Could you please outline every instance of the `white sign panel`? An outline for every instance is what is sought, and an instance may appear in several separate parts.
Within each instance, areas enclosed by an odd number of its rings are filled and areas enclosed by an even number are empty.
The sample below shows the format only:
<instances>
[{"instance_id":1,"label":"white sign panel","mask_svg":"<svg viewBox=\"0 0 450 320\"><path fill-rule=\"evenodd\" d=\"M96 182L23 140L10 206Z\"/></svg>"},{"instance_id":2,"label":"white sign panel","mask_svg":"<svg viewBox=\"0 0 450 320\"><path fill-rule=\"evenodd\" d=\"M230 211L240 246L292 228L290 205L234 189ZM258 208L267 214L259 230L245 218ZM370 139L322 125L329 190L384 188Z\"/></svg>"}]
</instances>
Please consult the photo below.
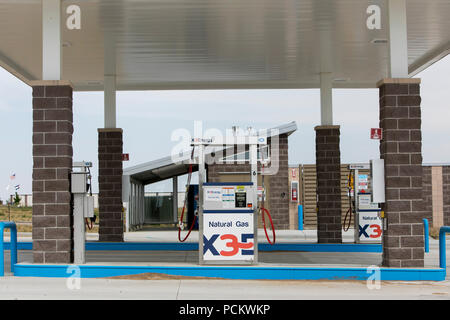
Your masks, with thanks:
<instances>
[{"instance_id":1,"label":"white sign panel","mask_svg":"<svg viewBox=\"0 0 450 320\"><path fill-rule=\"evenodd\" d=\"M254 236L253 213L204 213L203 218L203 257L204 261L253 261L254 257Z\"/></svg>"},{"instance_id":2,"label":"white sign panel","mask_svg":"<svg viewBox=\"0 0 450 320\"><path fill-rule=\"evenodd\" d=\"M371 200L371 195L369 194L359 194L358 197L359 209L378 209L378 204L376 203L372 203Z\"/></svg>"},{"instance_id":3,"label":"white sign panel","mask_svg":"<svg viewBox=\"0 0 450 320\"><path fill-rule=\"evenodd\" d=\"M381 242L382 236L382 222L379 216L379 212L371 211L373 212L359 212L359 238L360 242Z\"/></svg>"},{"instance_id":4,"label":"white sign panel","mask_svg":"<svg viewBox=\"0 0 450 320\"><path fill-rule=\"evenodd\" d=\"M205 202L210 201L221 202L222 200L222 189L219 187L215 188L205 188L204 193L204 200Z\"/></svg>"}]
</instances>

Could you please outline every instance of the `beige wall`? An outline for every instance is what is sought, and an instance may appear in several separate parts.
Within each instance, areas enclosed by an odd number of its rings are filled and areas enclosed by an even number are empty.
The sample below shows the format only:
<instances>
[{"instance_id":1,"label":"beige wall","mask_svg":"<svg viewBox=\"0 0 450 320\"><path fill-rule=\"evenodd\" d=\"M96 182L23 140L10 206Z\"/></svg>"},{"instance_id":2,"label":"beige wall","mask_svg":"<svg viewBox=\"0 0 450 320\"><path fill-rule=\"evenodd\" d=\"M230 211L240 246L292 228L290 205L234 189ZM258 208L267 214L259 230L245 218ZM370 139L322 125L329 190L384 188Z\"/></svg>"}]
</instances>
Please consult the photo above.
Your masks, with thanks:
<instances>
[{"instance_id":1,"label":"beige wall","mask_svg":"<svg viewBox=\"0 0 450 320\"><path fill-rule=\"evenodd\" d=\"M301 188L301 178L299 172L299 166L291 167L289 167L289 194L288 198L289 204L289 229L292 230L297 230L298 228L298 206L300 203L300 198L302 193ZM294 181L298 182L298 192L297 197L298 201L296 202L292 202L291 199L291 182Z\"/></svg>"}]
</instances>

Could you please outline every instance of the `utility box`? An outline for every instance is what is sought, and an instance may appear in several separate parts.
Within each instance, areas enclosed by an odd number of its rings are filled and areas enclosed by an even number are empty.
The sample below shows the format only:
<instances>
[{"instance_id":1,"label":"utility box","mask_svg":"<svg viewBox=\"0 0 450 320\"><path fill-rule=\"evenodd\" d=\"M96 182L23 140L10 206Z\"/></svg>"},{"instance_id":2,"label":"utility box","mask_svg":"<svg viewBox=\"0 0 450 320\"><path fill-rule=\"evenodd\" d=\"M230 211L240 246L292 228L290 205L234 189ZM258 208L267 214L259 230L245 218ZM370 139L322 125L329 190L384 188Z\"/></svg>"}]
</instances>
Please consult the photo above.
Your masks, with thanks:
<instances>
[{"instance_id":1,"label":"utility box","mask_svg":"<svg viewBox=\"0 0 450 320\"><path fill-rule=\"evenodd\" d=\"M377 203L385 203L385 186L384 163L384 159L376 159L370 161L370 170L372 190L372 202Z\"/></svg>"},{"instance_id":2,"label":"utility box","mask_svg":"<svg viewBox=\"0 0 450 320\"><path fill-rule=\"evenodd\" d=\"M86 196L84 200L84 217L87 218L93 218L94 216L94 197L92 196Z\"/></svg>"},{"instance_id":3,"label":"utility box","mask_svg":"<svg viewBox=\"0 0 450 320\"><path fill-rule=\"evenodd\" d=\"M79 194L83 194L87 192L87 173L85 172L72 172L71 177L71 192L74 193Z\"/></svg>"}]
</instances>

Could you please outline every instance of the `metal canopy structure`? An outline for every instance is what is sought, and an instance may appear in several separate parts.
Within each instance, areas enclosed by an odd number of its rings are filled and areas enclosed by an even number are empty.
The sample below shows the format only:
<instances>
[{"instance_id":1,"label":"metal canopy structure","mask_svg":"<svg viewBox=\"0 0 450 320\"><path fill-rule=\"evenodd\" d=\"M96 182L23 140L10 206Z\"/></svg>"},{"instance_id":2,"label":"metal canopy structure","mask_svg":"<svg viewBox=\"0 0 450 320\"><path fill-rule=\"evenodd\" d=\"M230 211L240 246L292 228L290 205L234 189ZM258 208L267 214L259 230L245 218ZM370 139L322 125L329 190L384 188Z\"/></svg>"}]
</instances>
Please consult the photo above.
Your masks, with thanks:
<instances>
[{"instance_id":1,"label":"metal canopy structure","mask_svg":"<svg viewBox=\"0 0 450 320\"><path fill-rule=\"evenodd\" d=\"M320 73L332 72L335 88L374 88L379 80L389 76L389 44L384 41L389 38L388 14L388 0L279 0L226 0L93 0L89 1L62 1L61 9L62 79L71 81L76 91L103 90L106 72L105 61L112 59L115 69L117 90L206 89L231 89L254 88L262 89L295 88L320 88ZM43 65L43 12L41 0L0 0L0 65L27 83L42 79ZM450 0L407 0L407 20L409 77L448 54L450 49ZM81 29L70 30L66 27L67 7L74 4L81 8ZM381 29L367 29L368 7L374 3L381 8Z\"/></svg>"},{"instance_id":2,"label":"metal canopy structure","mask_svg":"<svg viewBox=\"0 0 450 320\"><path fill-rule=\"evenodd\" d=\"M126 221L126 230L142 226L145 220L145 185L173 178L173 221L177 221L178 213L178 176L189 173L189 164L191 161L191 151L187 150L177 155L175 160L171 155L166 157L127 168L123 169L122 186L122 199L127 210L126 211L127 216ZM294 121L271 129L257 131L256 135L274 139L275 136L286 134L288 136L297 130L297 125ZM199 149L195 148L192 162L193 164L192 171L199 171ZM224 146L205 150L204 156L207 158L219 150L224 150L228 147ZM200 159L204 158L200 156Z\"/></svg>"},{"instance_id":3,"label":"metal canopy structure","mask_svg":"<svg viewBox=\"0 0 450 320\"><path fill-rule=\"evenodd\" d=\"M136 181L145 185L158 182L164 180L186 174L188 173L190 158L191 160L191 151L186 151L179 155L177 155L176 161L170 156L137 165L132 167L126 168L123 171L124 178L128 180L129 179ZM294 122L290 122L267 130L267 137L271 137L275 134L280 135L285 134L290 135L297 130L297 124ZM193 171L198 171L198 156L197 149L195 149L194 154L193 167Z\"/></svg>"}]
</instances>

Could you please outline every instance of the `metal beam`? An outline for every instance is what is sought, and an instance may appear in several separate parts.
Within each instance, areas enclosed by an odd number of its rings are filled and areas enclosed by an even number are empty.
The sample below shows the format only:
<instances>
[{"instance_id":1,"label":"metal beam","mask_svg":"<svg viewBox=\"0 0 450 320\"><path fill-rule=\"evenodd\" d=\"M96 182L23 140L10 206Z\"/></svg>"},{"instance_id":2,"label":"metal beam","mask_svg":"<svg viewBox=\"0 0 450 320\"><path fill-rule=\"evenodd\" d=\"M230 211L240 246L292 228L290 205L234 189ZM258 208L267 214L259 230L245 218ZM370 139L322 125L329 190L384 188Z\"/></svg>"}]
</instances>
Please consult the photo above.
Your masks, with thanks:
<instances>
[{"instance_id":1,"label":"metal beam","mask_svg":"<svg viewBox=\"0 0 450 320\"><path fill-rule=\"evenodd\" d=\"M172 178L173 182L173 221L177 222L178 220L178 176L176 176Z\"/></svg>"},{"instance_id":2,"label":"metal beam","mask_svg":"<svg viewBox=\"0 0 450 320\"><path fill-rule=\"evenodd\" d=\"M105 34L104 49L104 128L116 128L116 63L115 44L115 40L112 34Z\"/></svg>"},{"instance_id":3,"label":"metal beam","mask_svg":"<svg viewBox=\"0 0 450 320\"><path fill-rule=\"evenodd\" d=\"M333 74L329 72L320 73L320 88L321 110L321 126L328 125L333 125L333 121L332 98L332 92Z\"/></svg>"},{"instance_id":4,"label":"metal beam","mask_svg":"<svg viewBox=\"0 0 450 320\"><path fill-rule=\"evenodd\" d=\"M427 54L409 66L409 75L412 77L423 71L435 63L446 57L446 56L450 54L450 41Z\"/></svg>"},{"instance_id":5,"label":"metal beam","mask_svg":"<svg viewBox=\"0 0 450 320\"><path fill-rule=\"evenodd\" d=\"M62 61L61 28L61 0L42 0L42 55L42 80L61 80L62 68Z\"/></svg>"},{"instance_id":6,"label":"metal beam","mask_svg":"<svg viewBox=\"0 0 450 320\"><path fill-rule=\"evenodd\" d=\"M388 0L389 34L389 78L409 78L408 65L408 52L407 27L406 0Z\"/></svg>"}]
</instances>

